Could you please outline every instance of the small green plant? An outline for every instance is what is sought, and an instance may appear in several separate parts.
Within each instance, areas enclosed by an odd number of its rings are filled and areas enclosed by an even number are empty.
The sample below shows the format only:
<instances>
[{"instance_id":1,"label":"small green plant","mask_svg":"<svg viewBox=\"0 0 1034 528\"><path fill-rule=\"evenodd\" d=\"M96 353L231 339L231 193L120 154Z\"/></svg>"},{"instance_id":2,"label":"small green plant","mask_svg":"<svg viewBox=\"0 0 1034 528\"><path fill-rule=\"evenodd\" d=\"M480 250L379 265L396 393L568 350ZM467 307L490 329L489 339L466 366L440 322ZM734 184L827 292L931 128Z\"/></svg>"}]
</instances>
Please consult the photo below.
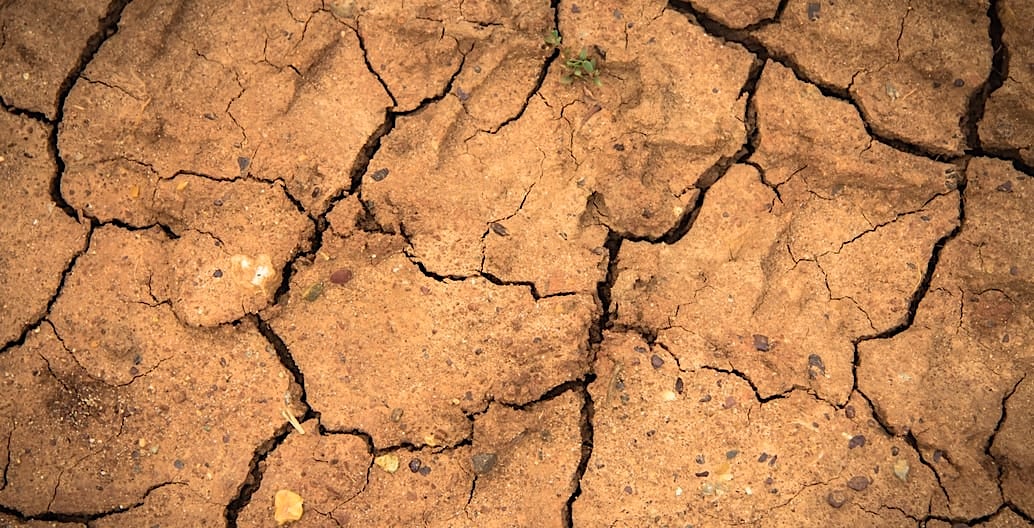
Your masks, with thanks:
<instances>
[{"instance_id":1,"label":"small green plant","mask_svg":"<svg viewBox=\"0 0 1034 528\"><path fill-rule=\"evenodd\" d=\"M562 38L557 30L553 29L544 38L545 45L550 48L560 50L564 72L560 80L562 84L572 84L576 81L591 83L597 86L602 86L597 59L589 57L587 49L583 48L575 55L571 55L570 50L561 48Z\"/></svg>"},{"instance_id":2,"label":"small green plant","mask_svg":"<svg viewBox=\"0 0 1034 528\"><path fill-rule=\"evenodd\" d=\"M566 71L561 78L561 83L566 84L571 84L576 81L592 82L595 86L601 86L601 81L599 77L599 70L597 67L596 59L588 57L587 51L583 48L576 57L567 57L563 65Z\"/></svg>"}]
</instances>

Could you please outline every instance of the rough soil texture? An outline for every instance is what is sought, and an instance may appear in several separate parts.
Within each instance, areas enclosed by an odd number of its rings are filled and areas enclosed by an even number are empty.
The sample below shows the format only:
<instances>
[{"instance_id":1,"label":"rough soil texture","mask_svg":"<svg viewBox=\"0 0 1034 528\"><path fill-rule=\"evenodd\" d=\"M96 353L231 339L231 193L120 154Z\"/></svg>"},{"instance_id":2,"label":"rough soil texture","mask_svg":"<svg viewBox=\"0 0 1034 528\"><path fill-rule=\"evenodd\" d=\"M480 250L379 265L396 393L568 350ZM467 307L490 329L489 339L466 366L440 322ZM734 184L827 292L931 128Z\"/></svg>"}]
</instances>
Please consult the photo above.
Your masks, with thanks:
<instances>
[{"instance_id":1,"label":"rough soil texture","mask_svg":"<svg viewBox=\"0 0 1034 528\"><path fill-rule=\"evenodd\" d=\"M810 2L453 0L448 2L87 0L0 3L0 438L0 527L242 526L309 526L556 527L883 526L1008 528L1034 525L1034 278L1031 203L1034 199L1034 3L1018 0ZM291 496L302 499L301 517L284 506Z\"/></svg>"}]
</instances>

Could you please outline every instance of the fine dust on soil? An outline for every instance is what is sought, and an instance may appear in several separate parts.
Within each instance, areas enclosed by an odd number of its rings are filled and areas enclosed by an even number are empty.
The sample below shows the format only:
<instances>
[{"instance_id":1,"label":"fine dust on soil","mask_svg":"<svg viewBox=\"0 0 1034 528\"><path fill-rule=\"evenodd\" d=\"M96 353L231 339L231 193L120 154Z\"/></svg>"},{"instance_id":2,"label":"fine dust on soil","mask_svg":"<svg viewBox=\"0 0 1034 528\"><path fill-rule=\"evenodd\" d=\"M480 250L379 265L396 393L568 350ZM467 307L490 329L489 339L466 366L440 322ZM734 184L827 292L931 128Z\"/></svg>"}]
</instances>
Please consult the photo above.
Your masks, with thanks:
<instances>
[{"instance_id":1,"label":"fine dust on soil","mask_svg":"<svg viewBox=\"0 0 1034 528\"><path fill-rule=\"evenodd\" d=\"M880 526L1007 528L1034 525L1034 237L1034 35L1030 0L687 1L539 0L372 1L43 0L0 3L0 382L0 527L276 526L275 495L285 489L302 497L304 514L291 526L567 527ZM554 29L563 39L559 49L545 42Z\"/></svg>"}]
</instances>

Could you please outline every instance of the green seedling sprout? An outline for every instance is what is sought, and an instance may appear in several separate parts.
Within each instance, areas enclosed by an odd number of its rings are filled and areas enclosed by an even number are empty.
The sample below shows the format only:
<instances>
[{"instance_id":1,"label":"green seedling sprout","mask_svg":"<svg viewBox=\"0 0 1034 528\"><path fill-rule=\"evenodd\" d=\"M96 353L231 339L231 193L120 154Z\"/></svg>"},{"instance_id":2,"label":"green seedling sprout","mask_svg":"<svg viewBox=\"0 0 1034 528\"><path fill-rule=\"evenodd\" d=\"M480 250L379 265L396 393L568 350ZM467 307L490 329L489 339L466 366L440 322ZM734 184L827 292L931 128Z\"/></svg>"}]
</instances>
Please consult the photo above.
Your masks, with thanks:
<instances>
[{"instance_id":1,"label":"green seedling sprout","mask_svg":"<svg viewBox=\"0 0 1034 528\"><path fill-rule=\"evenodd\" d=\"M562 38L557 30L553 29L544 38L544 42L547 47L560 50L564 61L562 65L564 72L560 79L561 83L569 85L577 81L589 83L590 82L596 86L601 86L600 73L596 58L590 58L587 49L582 48L576 56L571 56L570 51L561 48Z\"/></svg>"}]
</instances>

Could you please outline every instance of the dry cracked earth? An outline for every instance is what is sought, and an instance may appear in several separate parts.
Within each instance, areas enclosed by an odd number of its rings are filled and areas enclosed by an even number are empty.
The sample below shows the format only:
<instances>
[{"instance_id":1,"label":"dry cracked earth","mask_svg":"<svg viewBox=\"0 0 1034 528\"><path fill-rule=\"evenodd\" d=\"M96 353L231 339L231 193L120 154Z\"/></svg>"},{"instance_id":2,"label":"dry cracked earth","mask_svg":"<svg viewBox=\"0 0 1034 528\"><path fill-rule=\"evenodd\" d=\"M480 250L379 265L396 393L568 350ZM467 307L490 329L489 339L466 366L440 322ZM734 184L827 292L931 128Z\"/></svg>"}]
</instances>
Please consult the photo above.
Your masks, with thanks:
<instances>
[{"instance_id":1,"label":"dry cracked earth","mask_svg":"<svg viewBox=\"0 0 1034 528\"><path fill-rule=\"evenodd\" d=\"M0 385L0 527L116 527L291 526L668 527L770 526L1013 527L1034 525L1034 205L1034 2L1027 0L687 1L543 0L374 1L50 0L0 3ZM303 499L303 513L276 510L276 494L288 490ZM599 75L598 82L563 82L573 72ZM596 68L578 70L581 50Z\"/></svg>"}]
</instances>

